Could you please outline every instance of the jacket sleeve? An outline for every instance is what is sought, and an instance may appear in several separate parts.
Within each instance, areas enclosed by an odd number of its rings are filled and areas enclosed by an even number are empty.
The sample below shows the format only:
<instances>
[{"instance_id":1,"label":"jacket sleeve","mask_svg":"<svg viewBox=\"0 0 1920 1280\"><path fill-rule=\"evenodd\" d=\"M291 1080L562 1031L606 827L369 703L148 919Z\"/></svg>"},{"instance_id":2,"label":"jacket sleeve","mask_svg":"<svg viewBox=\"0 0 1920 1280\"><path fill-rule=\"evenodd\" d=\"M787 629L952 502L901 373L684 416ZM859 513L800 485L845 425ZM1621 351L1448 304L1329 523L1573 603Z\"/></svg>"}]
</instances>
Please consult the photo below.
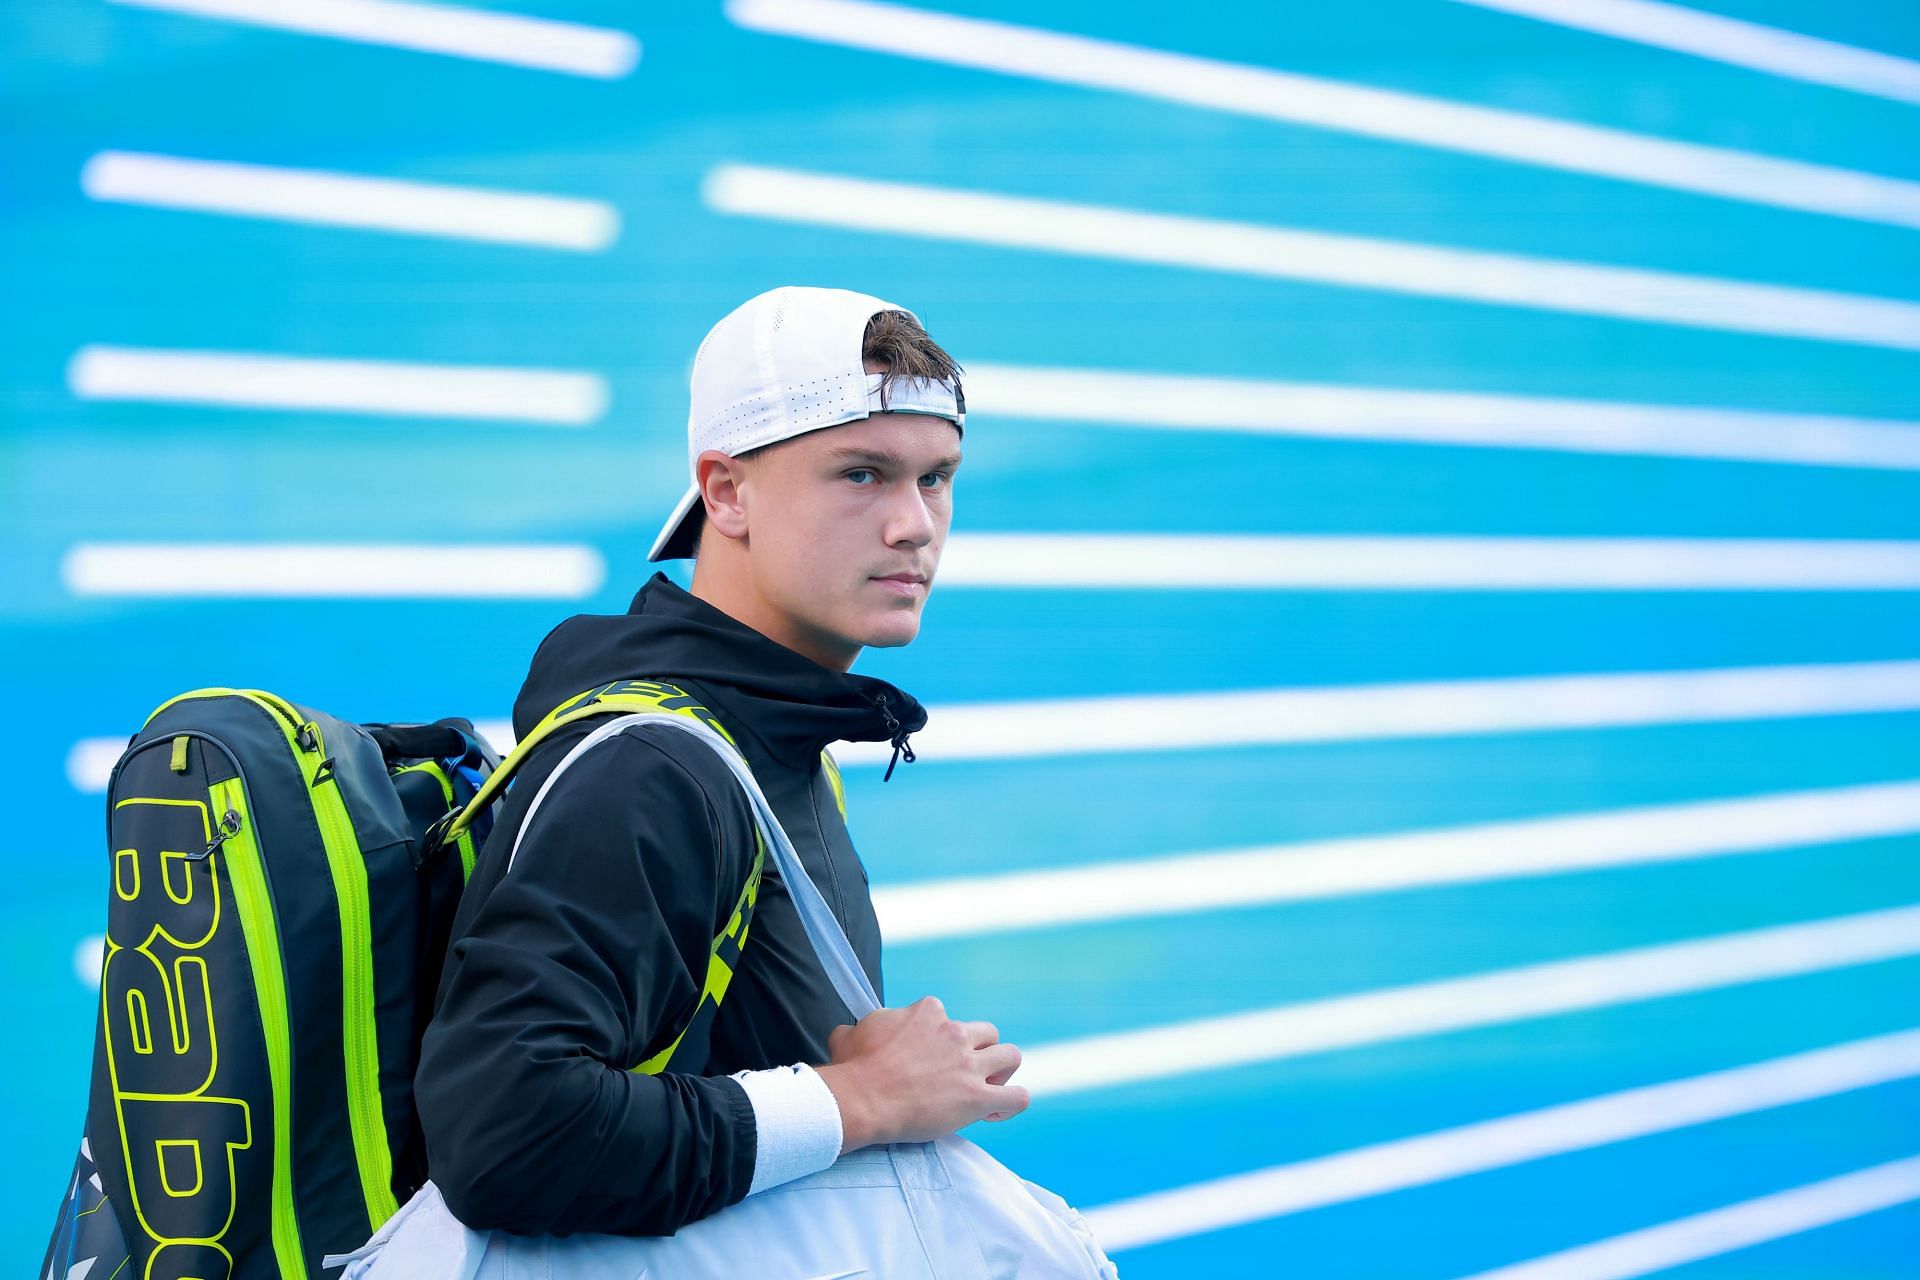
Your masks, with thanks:
<instances>
[{"instance_id":1,"label":"jacket sleeve","mask_svg":"<svg viewBox=\"0 0 1920 1280\"><path fill-rule=\"evenodd\" d=\"M756 1157L755 1115L745 1090L735 1079L678 1074L640 1075L626 1069L675 1036L700 993L722 897L729 911L740 886L720 884L720 824L693 773L653 741L621 733L585 754L552 785L513 859L451 945L437 1009L423 1040L415 1091L432 1176L452 1212L469 1227L533 1234L607 1233L664 1236L746 1196ZM504 864L510 842L486 850Z\"/></svg>"}]
</instances>

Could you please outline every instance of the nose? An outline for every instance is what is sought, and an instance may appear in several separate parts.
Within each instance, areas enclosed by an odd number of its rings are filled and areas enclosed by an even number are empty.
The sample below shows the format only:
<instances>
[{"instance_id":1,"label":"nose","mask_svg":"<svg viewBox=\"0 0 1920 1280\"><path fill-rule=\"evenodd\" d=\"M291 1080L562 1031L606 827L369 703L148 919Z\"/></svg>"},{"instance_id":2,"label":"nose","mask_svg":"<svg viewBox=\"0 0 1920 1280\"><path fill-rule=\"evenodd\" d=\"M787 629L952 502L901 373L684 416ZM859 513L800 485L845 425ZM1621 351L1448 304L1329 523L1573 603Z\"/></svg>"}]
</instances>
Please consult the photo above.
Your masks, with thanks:
<instances>
[{"instance_id":1,"label":"nose","mask_svg":"<svg viewBox=\"0 0 1920 1280\"><path fill-rule=\"evenodd\" d=\"M887 515L886 538L890 546L923 547L929 544L939 533L939 519L928 503L917 482L905 487L905 494L891 503Z\"/></svg>"}]
</instances>

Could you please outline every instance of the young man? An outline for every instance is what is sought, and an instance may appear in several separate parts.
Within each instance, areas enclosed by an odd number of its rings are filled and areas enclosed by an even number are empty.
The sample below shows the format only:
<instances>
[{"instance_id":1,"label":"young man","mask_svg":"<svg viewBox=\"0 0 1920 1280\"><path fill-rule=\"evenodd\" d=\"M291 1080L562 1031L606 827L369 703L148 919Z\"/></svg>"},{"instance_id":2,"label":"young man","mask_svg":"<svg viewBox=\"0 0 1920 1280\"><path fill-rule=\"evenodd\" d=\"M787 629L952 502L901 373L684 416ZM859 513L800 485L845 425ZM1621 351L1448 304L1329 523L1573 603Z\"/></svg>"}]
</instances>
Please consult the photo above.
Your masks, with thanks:
<instances>
[{"instance_id":1,"label":"young man","mask_svg":"<svg viewBox=\"0 0 1920 1280\"><path fill-rule=\"evenodd\" d=\"M626 731L586 752L559 777L522 835L528 805L558 761L599 722L589 719L559 732L523 765L463 898L415 1085L431 1173L449 1209L469 1226L527 1233L665 1235L753 1193L828 1166L843 1152L879 1142L925 1140L1025 1109L1027 1091L1007 1083L1020 1058L989 1023L952 1021L932 998L874 1013L855 1025L814 956L784 886L769 865L760 881L745 945L734 958L723 942L755 860L749 802L722 761L688 734ZM927 715L910 695L848 669L864 646L911 643L947 536L965 412L956 366L906 310L842 289L780 288L750 300L714 326L695 357L688 445L693 483L654 545L650 560L697 556L691 593L656 573L623 616L574 616L542 642L514 711L521 736L563 703L616 680L664 681L697 699L734 739L879 991L880 937L863 869L847 835L839 776L824 748L834 740L891 741L897 759Z\"/></svg>"}]
</instances>

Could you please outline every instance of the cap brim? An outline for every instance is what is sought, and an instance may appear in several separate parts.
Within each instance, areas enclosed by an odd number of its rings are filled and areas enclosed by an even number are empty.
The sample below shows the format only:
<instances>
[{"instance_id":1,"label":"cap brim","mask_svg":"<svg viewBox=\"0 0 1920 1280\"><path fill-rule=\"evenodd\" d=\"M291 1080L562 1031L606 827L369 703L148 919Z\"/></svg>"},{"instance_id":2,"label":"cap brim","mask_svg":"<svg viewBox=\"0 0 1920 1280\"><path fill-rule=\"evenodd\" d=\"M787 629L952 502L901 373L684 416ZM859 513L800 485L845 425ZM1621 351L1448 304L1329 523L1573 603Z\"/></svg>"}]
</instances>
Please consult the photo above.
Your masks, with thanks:
<instances>
[{"instance_id":1,"label":"cap brim","mask_svg":"<svg viewBox=\"0 0 1920 1280\"><path fill-rule=\"evenodd\" d=\"M663 526L648 556L649 562L686 558L694 556L695 541L704 515L704 507L698 485L689 488Z\"/></svg>"}]
</instances>

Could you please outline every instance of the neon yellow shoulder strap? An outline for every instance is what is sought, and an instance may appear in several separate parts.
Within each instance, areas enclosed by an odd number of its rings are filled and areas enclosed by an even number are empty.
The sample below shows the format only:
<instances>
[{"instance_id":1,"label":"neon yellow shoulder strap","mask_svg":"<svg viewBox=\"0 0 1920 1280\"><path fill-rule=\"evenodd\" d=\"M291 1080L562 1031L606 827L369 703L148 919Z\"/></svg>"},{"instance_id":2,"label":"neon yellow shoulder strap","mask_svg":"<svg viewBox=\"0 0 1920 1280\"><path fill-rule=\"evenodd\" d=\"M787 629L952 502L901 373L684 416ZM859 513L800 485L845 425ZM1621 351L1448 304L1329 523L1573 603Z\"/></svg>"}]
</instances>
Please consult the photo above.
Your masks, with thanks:
<instances>
[{"instance_id":1,"label":"neon yellow shoulder strap","mask_svg":"<svg viewBox=\"0 0 1920 1280\"><path fill-rule=\"evenodd\" d=\"M561 728L589 717L652 709L668 710L698 719L718 731L731 745L739 746L712 712L683 690L663 682L644 680L610 682L570 699L551 712L522 739L492 773L464 808L436 824L426 835L432 846L426 852L430 855L464 835L490 803L494 801L537 746Z\"/></svg>"},{"instance_id":2,"label":"neon yellow shoulder strap","mask_svg":"<svg viewBox=\"0 0 1920 1280\"><path fill-rule=\"evenodd\" d=\"M666 710L698 719L718 731L729 744L739 746L711 711L683 690L660 681L633 680L609 683L569 699L538 723L500 764L464 808L430 829L427 838L437 848L462 839L483 809L494 801L533 750L562 727L591 717L645 710ZM766 849L756 827L756 849L749 875L726 925L712 940L702 991L687 1024L667 1047L630 1070L644 1074L662 1073L694 1027L711 1021L727 991L745 945L766 861Z\"/></svg>"}]
</instances>

